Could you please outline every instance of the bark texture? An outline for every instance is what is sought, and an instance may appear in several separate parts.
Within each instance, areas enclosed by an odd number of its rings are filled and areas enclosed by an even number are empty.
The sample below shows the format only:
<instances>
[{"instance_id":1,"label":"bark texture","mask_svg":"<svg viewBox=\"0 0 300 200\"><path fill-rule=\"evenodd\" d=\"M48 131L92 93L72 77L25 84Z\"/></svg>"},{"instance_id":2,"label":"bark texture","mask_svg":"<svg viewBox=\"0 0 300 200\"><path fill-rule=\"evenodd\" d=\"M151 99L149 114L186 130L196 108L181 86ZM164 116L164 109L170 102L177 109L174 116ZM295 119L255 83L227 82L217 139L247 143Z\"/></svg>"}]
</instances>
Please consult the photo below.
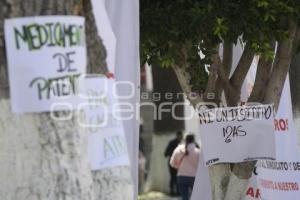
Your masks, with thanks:
<instances>
[{"instance_id":1,"label":"bark texture","mask_svg":"<svg viewBox=\"0 0 300 200\"><path fill-rule=\"evenodd\" d=\"M263 100L266 88L267 85L271 76L273 60L271 59L269 59L261 58L258 63L256 76L255 83L253 90L250 97L248 101L251 102L255 101L260 102L264 101Z\"/></svg>"},{"instance_id":2,"label":"bark texture","mask_svg":"<svg viewBox=\"0 0 300 200\"><path fill-rule=\"evenodd\" d=\"M0 118L1 135L0 133L0 163L0 177L1 181L0 194L0 199L7 200L93 200L94 198L93 182L91 173L89 169L86 154L85 134L76 124L76 117L68 121L60 121L54 122L48 114L29 114L17 116L11 112L9 100L3 99L0 102L1 113ZM60 113L61 117L65 113Z\"/></svg>"},{"instance_id":3,"label":"bark texture","mask_svg":"<svg viewBox=\"0 0 300 200\"><path fill-rule=\"evenodd\" d=\"M193 96L190 94L193 94L192 90L192 86L190 82L190 76L186 70L187 69L174 65L172 67L176 75L180 85L183 91L187 94L187 98L190 102L192 106L196 107L199 102L203 102L203 99L198 95Z\"/></svg>"},{"instance_id":4,"label":"bark texture","mask_svg":"<svg viewBox=\"0 0 300 200\"><path fill-rule=\"evenodd\" d=\"M227 103L230 106L236 106L238 102L239 104L240 99L241 89L243 83L249 70L255 54L254 49L250 48L248 44L246 44L245 48L237 66L234 72L229 81L230 85L231 86L227 86L227 88L231 88L231 90L225 90L225 94Z\"/></svg>"},{"instance_id":5,"label":"bark texture","mask_svg":"<svg viewBox=\"0 0 300 200\"><path fill-rule=\"evenodd\" d=\"M297 44L299 38L296 38L297 26L296 22L292 21L289 22L288 39L283 41L279 42L276 55L271 77L267 87L265 96L264 101L266 103L274 103L275 107L277 108L279 104L280 98L284 83L286 79L286 76L289 70L293 55L294 51L293 50L294 44Z\"/></svg>"},{"instance_id":6,"label":"bark texture","mask_svg":"<svg viewBox=\"0 0 300 200\"><path fill-rule=\"evenodd\" d=\"M103 170L92 173L88 165L86 146L87 136L84 130L79 127L77 121L78 116L74 113L71 120L58 121L51 118L50 113L36 114L27 114L17 115L12 113L10 108L9 89L3 31L4 19L9 18L27 16L52 15L83 15L86 19L86 31L88 59L88 72L95 73L104 73L107 71L105 59L106 57L105 49L98 35L92 12L90 0L0 0L0 120L0 200L94 200L98 199L105 200L133 200L133 186L129 167L117 167ZM62 112L56 112L55 115L62 117L70 113Z\"/></svg>"},{"instance_id":7,"label":"bark texture","mask_svg":"<svg viewBox=\"0 0 300 200\"><path fill-rule=\"evenodd\" d=\"M300 83L299 85L300 79L299 81L300 75L300 56L299 52L293 61L293 62L291 66L290 73L291 90L293 106L294 116L298 118L300 117Z\"/></svg>"}]
</instances>

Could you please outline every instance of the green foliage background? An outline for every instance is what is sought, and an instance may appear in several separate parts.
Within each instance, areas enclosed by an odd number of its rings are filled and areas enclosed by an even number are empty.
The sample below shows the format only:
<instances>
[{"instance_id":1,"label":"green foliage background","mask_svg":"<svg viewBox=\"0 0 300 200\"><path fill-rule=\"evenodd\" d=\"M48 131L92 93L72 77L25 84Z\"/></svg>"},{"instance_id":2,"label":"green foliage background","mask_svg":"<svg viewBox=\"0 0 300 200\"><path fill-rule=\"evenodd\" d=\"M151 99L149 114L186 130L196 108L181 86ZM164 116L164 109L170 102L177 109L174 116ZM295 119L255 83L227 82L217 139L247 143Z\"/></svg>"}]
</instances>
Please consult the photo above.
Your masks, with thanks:
<instances>
[{"instance_id":1,"label":"green foliage background","mask_svg":"<svg viewBox=\"0 0 300 200\"><path fill-rule=\"evenodd\" d=\"M207 79L207 74L204 69L204 64L211 64L211 55L216 52L216 46L224 41L231 42L235 44L241 40L250 44L251 48L255 49L256 53L269 58L273 57L273 51L270 44L273 41L280 41L285 39L287 35L289 20L298 20L300 8L300 0L141 0L141 50L142 62L156 63L163 67L168 67L174 64L181 66L188 63L188 70L192 76L193 90L204 90ZM203 59L200 59L199 49L207 56ZM182 57L182 49L186 53L187 57Z\"/></svg>"}]
</instances>

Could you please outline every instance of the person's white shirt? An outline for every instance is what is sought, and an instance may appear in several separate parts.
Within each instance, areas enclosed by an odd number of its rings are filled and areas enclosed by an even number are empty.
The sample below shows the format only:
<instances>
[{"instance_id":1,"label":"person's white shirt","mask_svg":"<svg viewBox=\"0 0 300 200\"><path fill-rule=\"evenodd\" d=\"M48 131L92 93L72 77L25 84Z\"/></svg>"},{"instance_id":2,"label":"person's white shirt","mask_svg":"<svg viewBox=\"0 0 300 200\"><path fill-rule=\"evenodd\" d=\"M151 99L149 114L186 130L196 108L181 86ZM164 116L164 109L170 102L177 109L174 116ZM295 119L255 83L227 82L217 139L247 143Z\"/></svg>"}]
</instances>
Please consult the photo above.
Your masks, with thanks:
<instances>
[{"instance_id":1,"label":"person's white shirt","mask_svg":"<svg viewBox=\"0 0 300 200\"><path fill-rule=\"evenodd\" d=\"M199 159L200 153L200 149L196 147L196 143L192 143L187 146L188 155L185 154L186 151L185 144L180 144L174 151L171 157L170 162L171 166L177 169L178 169L177 176L182 176L195 177L197 171L197 167Z\"/></svg>"}]
</instances>

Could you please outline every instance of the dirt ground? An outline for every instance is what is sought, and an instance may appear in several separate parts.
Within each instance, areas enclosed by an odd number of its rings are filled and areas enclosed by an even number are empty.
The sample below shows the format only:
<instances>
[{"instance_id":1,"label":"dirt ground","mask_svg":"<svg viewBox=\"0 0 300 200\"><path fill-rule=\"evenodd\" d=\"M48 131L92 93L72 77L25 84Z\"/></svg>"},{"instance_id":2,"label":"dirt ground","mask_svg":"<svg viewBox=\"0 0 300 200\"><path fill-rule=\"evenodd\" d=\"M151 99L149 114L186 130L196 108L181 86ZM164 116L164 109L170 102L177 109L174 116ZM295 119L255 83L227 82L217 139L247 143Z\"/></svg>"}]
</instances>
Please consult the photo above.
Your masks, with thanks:
<instances>
[{"instance_id":1,"label":"dirt ground","mask_svg":"<svg viewBox=\"0 0 300 200\"><path fill-rule=\"evenodd\" d=\"M149 193L143 194L139 195L139 196L138 200L180 200L180 198L178 197L171 197L165 194L158 192L151 192Z\"/></svg>"}]
</instances>

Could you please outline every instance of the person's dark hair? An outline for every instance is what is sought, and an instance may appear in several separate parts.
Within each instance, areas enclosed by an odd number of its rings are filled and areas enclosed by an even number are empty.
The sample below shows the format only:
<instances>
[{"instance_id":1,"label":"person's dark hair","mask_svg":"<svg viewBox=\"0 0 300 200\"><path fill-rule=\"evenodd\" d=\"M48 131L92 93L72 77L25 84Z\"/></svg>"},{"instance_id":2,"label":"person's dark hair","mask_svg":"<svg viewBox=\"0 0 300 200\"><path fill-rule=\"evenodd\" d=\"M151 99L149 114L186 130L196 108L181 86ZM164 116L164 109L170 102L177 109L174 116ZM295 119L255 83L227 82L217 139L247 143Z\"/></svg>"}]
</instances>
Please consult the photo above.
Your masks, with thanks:
<instances>
[{"instance_id":1,"label":"person's dark hair","mask_svg":"<svg viewBox=\"0 0 300 200\"><path fill-rule=\"evenodd\" d=\"M177 131L176 135L177 137L181 137L183 135L182 131Z\"/></svg>"},{"instance_id":2,"label":"person's dark hair","mask_svg":"<svg viewBox=\"0 0 300 200\"><path fill-rule=\"evenodd\" d=\"M188 155L189 154L188 149L187 149L189 144L194 143L195 143L195 138L194 134L188 134L187 136L186 134L185 141L185 155Z\"/></svg>"}]
</instances>

